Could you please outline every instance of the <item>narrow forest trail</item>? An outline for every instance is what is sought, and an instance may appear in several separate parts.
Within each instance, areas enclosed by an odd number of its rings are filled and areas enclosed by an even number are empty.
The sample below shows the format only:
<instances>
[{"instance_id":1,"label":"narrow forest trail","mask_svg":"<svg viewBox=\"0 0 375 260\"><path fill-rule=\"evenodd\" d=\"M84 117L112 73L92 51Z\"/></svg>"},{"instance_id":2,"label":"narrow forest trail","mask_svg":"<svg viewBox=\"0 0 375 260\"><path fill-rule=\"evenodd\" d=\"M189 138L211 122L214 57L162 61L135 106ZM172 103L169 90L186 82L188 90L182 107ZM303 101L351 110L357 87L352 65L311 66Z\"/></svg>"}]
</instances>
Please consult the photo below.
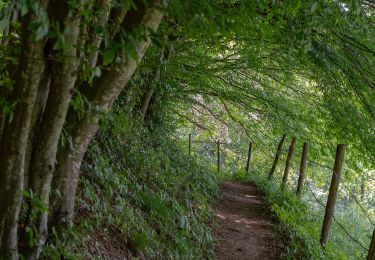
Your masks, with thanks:
<instances>
[{"instance_id":1,"label":"narrow forest trail","mask_svg":"<svg viewBox=\"0 0 375 260\"><path fill-rule=\"evenodd\" d=\"M214 235L218 241L215 250L216 255L218 259L232 260L253 259L282 259L285 254L285 239L272 228L277 223L277 219L272 214L268 205L266 205L260 192L255 185L247 183L233 182L226 181L220 184L220 197L214 206L216 223L219 223L214 228Z\"/></svg>"}]
</instances>

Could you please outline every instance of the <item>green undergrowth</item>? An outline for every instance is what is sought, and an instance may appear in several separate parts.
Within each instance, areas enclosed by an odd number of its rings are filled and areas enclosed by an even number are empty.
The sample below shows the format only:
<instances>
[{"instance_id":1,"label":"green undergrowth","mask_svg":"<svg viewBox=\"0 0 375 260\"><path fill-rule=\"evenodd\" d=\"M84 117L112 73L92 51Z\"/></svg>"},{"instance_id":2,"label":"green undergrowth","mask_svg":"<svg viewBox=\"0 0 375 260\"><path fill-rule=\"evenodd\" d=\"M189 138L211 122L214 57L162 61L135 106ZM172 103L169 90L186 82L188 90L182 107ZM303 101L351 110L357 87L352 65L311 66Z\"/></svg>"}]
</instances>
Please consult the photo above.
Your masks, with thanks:
<instances>
[{"instance_id":1,"label":"green undergrowth","mask_svg":"<svg viewBox=\"0 0 375 260\"><path fill-rule=\"evenodd\" d=\"M294 259L363 259L365 251L355 248L352 241L349 241L347 236L334 222L332 225L328 244L324 250L319 243L324 212L324 209L319 206L314 207L306 202L306 200L298 198L292 190L288 187L281 188L280 180L275 180L269 181L264 171L254 170L249 174L243 171L236 174L222 176L223 179L228 179L240 181L249 181L255 184L262 192L266 201L278 218L280 222L278 226L281 233L285 234L289 237L288 252L289 258ZM354 226L352 219L337 212L336 218L348 228L349 232L354 233L356 229L362 230L360 226L362 221L358 220Z\"/></svg>"},{"instance_id":2,"label":"green undergrowth","mask_svg":"<svg viewBox=\"0 0 375 260\"><path fill-rule=\"evenodd\" d=\"M70 251L62 251L71 258L93 258L102 259L104 255L108 258L115 257L106 255L106 251L112 252L119 247L122 254L126 252L125 258L154 259L209 259L214 258L213 249L213 239L209 226L212 218L211 203L217 195L217 181L214 174L201 166L178 147L174 141L161 134L156 134L162 131L150 131L144 128L132 126L120 115L113 115L102 127L95 141L91 146L86 157L79 186L79 193L76 199L77 211L76 216L77 222L74 229L75 239L81 241L74 246L70 242ZM55 252L62 252L59 247L54 245L53 249L45 250L47 256L51 256ZM69 245L63 245L62 248L69 248ZM102 248L104 252L97 252Z\"/></svg>"},{"instance_id":3,"label":"green undergrowth","mask_svg":"<svg viewBox=\"0 0 375 260\"><path fill-rule=\"evenodd\" d=\"M282 232L285 232L290 238L288 248L288 252L290 256L303 255L303 258L314 259L323 259L329 257L331 250L324 251L320 245L319 241L321 221L314 216L316 215L311 213L306 204L286 188L282 188L279 182L275 181L269 181L267 176L253 172L248 179L257 185L264 195L265 200L271 205L271 209L277 216L280 222L279 226ZM335 259L342 259L343 257L340 252L336 252Z\"/></svg>"}]
</instances>

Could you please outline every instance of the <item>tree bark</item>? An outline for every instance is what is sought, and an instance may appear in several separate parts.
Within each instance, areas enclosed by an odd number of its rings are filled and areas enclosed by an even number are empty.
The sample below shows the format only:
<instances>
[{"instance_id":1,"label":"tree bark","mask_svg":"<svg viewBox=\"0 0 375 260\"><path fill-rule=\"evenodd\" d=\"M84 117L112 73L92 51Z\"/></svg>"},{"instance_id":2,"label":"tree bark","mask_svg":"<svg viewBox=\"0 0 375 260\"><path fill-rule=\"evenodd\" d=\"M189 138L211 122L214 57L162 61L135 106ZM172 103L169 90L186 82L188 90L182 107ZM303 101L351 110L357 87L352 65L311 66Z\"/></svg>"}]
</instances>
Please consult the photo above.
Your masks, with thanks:
<instances>
[{"instance_id":1,"label":"tree bark","mask_svg":"<svg viewBox=\"0 0 375 260\"><path fill-rule=\"evenodd\" d=\"M268 177L268 178L270 181L273 177L274 172L276 168L279 158L282 148L284 142L286 137L285 133L282 137L282 138L279 143L278 146L274 161L269 174Z\"/></svg>"},{"instance_id":2,"label":"tree bark","mask_svg":"<svg viewBox=\"0 0 375 260\"><path fill-rule=\"evenodd\" d=\"M123 64L116 64L109 70L103 73L102 77L98 80L94 86L94 92L87 98L92 105L90 110L77 122L66 122L70 127L69 132L71 139L71 144L60 148L58 154L58 167L53 180L53 188L59 191L60 196L54 196L52 218L55 224L59 223L66 224L72 220L74 209L74 198L76 191L81 163L88 146L98 129L98 123L103 113L108 112L113 103L132 76L138 65L138 61L127 57ZM127 13L124 19L124 26L125 30L130 31L139 26L143 26L152 31L156 30L160 22L163 15L161 1L157 0L152 0L144 7L141 6L135 10ZM146 35L138 42L137 47L138 60L142 59L151 42L151 34L149 30Z\"/></svg>"},{"instance_id":3,"label":"tree bark","mask_svg":"<svg viewBox=\"0 0 375 260\"><path fill-rule=\"evenodd\" d=\"M30 187L29 183L30 177L29 179L31 160L32 158L33 146L35 142L35 136L39 126L42 116L46 103L48 95L50 82L50 73L49 64L45 62L44 67L44 71L41 77L39 84L37 96L34 107L31 120L29 133L25 157L24 176L25 190ZM26 205L29 206L31 205Z\"/></svg>"},{"instance_id":4,"label":"tree bark","mask_svg":"<svg viewBox=\"0 0 375 260\"><path fill-rule=\"evenodd\" d=\"M56 163L56 155L59 141L71 98L71 92L75 84L77 67L77 53L76 46L78 41L80 20L80 14L74 10L72 15L67 2L63 2L55 3L51 0L51 4L55 4L59 6L59 12L65 12L60 21L61 27L70 32L65 36L65 40L68 45L64 47L62 51L59 51L54 54L55 58L51 63L51 77L50 88L46 106L35 140L30 173L30 188L33 192L34 196L40 200L47 208L49 204L49 196L51 188L51 182ZM41 212L40 209L31 209L36 211L38 217L33 222L31 219L31 227L35 225L38 230L38 235L36 243L36 247L26 254L29 259L38 259L42 248L47 236L47 227L48 211Z\"/></svg>"},{"instance_id":5,"label":"tree bark","mask_svg":"<svg viewBox=\"0 0 375 260\"><path fill-rule=\"evenodd\" d=\"M1 28L2 30L1 32L2 36L0 40L0 45L3 49L4 48L8 45L9 34L10 28L10 23L11 19L16 20L18 15L17 12L14 12L14 14L11 13L13 13L11 8L7 8L6 10L6 14L2 14L4 15L4 18L2 19L7 19L7 22L5 22L6 26L6 27ZM17 17L11 17L14 15Z\"/></svg>"},{"instance_id":6,"label":"tree bark","mask_svg":"<svg viewBox=\"0 0 375 260\"><path fill-rule=\"evenodd\" d=\"M299 173L299 177L298 182L297 189L296 193L298 197L301 197L303 188L304 186L305 175L307 162L308 147L308 143L304 143L303 145L303 149L301 159L300 169Z\"/></svg>"},{"instance_id":7,"label":"tree bark","mask_svg":"<svg viewBox=\"0 0 375 260\"><path fill-rule=\"evenodd\" d=\"M374 229L372 238L369 251L368 253L367 260L375 260L375 229Z\"/></svg>"},{"instance_id":8,"label":"tree bark","mask_svg":"<svg viewBox=\"0 0 375 260\"><path fill-rule=\"evenodd\" d=\"M34 107L37 96L39 83L44 69L44 55L43 51L44 41L33 41L32 36L32 32L28 30L28 25L33 16L32 14L28 14L22 21L22 49L20 59L21 63L19 66L17 75L19 75L15 85L13 102L19 101L14 111L12 117L8 117L5 122L0 151L0 255L8 259L18 259L18 243L17 239L19 214L22 201L22 194L24 186L24 172L25 156L30 127ZM39 1L41 8L46 8L48 1Z\"/></svg>"},{"instance_id":9,"label":"tree bark","mask_svg":"<svg viewBox=\"0 0 375 260\"><path fill-rule=\"evenodd\" d=\"M285 186L287 183L289 172L291 164L291 163L293 156L295 147L296 139L294 136L292 139L291 145L290 145L287 157L284 173L282 181L283 186Z\"/></svg>"},{"instance_id":10,"label":"tree bark","mask_svg":"<svg viewBox=\"0 0 375 260\"><path fill-rule=\"evenodd\" d=\"M248 152L247 161L246 168L246 172L249 173L250 171L250 166L252 154L252 142L249 143Z\"/></svg>"},{"instance_id":11,"label":"tree bark","mask_svg":"<svg viewBox=\"0 0 375 260\"><path fill-rule=\"evenodd\" d=\"M327 201L322 229L320 241L321 245L325 247L328 241L329 231L332 221L334 214L337 197L338 189L341 176L341 172L343 164L345 152L345 145L340 143L337 147L335 163L333 171L331 183Z\"/></svg>"},{"instance_id":12,"label":"tree bark","mask_svg":"<svg viewBox=\"0 0 375 260\"><path fill-rule=\"evenodd\" d=\"M217 147L217 172L220 172L221 161L220 158L221 160L220 149L220 142L218 139L216 143Z\"/></svg>"},{"instance_id":13,"label":"tree bark","mask_svg":"<svg viewBox=\"0 0 375 260\"><path fill-rule=\"evenodd\" d=\"M150 103L150 101L153 95L155 90L153 88L149 88L151 89L147 90L143 97L141 107L140 116L140 120L143 121L145 120L146 113L149 107Z\"/></svg>"},{"instance_id":14,"label":"tree bark","mask_svg":"<svg viewBox=\"0 0 375 260\"><path fill-rule=\"evenodd\" d=\"M0 144L1 144L3 132L5 125L5 113L2 111L0 111Z\"/></svg>"},{"instance_id":15,"label":"tree bark","mask_svg":"<svg viewBox=\"0 0 375 260\"><path fill-rule=\"evenodd\" d=\"M97 63L100 46L102 42L103 38L103 34L101 33L96 33L95 30L99 27L104 27L108 21L108 16L110 8L110 1L108 0L99 0L97 4L99 6L99 10L96 16L94 24L91 29L95 31L89 35L91 35L91 37L88 42L90 44L86 44L86 46L89 50L88 56L87 57L87 61L88 65L92 68L96 68L95 67Z\"/></svg>"},{"instance_id":16,"label":"tree bark","mask_svg":"<svg viewBox=\"0 0 375 260\"><path fill-rule=\"evenodd\" d=\"M35 141L35 136L40 123L47 99L49 87L50 79L50 73L48 63L44 65L45 68L39 84L37 97L32 116L30 125L30 129L27 144L26 152L25 156L24 175L24 190L29 191L30 185L29 183L30 179L30 167L32 160L32 154ZM30 215L32 207L32 202L30 198L25 198L27 199L22 202L25 207L27 211L26 216L20 220L19 226L26 227L26 226L30 227L32 225L32 221L30 221ZM19 250L25 257L24 253L25 249L29 249L29 236L26 228L22 228L19 232Z\"/></svg>"}]
</instances>

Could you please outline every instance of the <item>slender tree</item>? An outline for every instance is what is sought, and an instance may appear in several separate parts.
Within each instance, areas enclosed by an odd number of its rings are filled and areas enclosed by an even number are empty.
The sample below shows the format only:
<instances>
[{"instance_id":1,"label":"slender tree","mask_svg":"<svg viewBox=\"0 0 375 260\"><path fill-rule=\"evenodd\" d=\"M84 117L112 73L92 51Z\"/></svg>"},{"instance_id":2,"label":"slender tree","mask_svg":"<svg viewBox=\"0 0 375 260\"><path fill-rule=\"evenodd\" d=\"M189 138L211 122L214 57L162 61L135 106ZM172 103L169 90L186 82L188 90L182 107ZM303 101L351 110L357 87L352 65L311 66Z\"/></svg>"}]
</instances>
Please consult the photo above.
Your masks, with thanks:
<instances>
[{"instance_id":1,"label":"slender tree","mask_svg":"<svg viewBox=\"0 0 375 260\"><path fill-rule=\"evenodd\" d=\"M107 112L130 79L151 43L151 35L158 27L163 15L163 5L159 0L135 1L134 7L115 6L104 0L95 4L91 1L80 1L73 5L70 1L43 0L32 2L25 2L23 7L26 12L19 20L21 41L18 57L19 63L14 70L14 89L9 97L10 102L17 103L15 110L1 117L0 181L3 185L0 189L0 254L11 259L18 259L18 229L19 215L24 191L31 191L32 196L28 203L28 217L25 221L25 225L30 227L37 226L36 240L29 247L27 234L23 235L24 239L20 245L24 256L31 259L40 257L41 247L45 242L48 232L48 212L52 212L51 225L59 223L65 224L70 222L73 216L74 200L81 162L89 144L98 129L98 123L103 113ZM88 108L82 111L79 116L70 105L74 92L85 96ZM98 17L89 21L81 13L86 8L93 14L97 8ZM34 199L39 200L47 209L41 209L35 207ZM58 195L50 198L51 186ZM102 44L105 35L107 43Z\"/></svg>"},{"instance_id":2,"label":"slender tree","mask_svg":"<svg viewBox=\"0 0 375 260\"><path fill-rule=\"evenodd\" d=\"M287 184L288 177L291 164L292 159L293 157L296 141L296 137L293 137L292 140L291 144L289 148L288 154L284 171L284 174L282 180L282 184L285 185Z\"/></svg>"},{"instance_id":3,"label":"slender tree","mask_svg":"<svg viewBox=\"0 0 375 260\"><path fill-rule=\"evenodd\" d=\"M273 164L272 165L271 169L268 176L268 179L272 179L279 159L280 154L282 150L282 147L286 137L286 135L284 134L281 139L278 145L274 160Z\"/></svg>"}]
</instances>

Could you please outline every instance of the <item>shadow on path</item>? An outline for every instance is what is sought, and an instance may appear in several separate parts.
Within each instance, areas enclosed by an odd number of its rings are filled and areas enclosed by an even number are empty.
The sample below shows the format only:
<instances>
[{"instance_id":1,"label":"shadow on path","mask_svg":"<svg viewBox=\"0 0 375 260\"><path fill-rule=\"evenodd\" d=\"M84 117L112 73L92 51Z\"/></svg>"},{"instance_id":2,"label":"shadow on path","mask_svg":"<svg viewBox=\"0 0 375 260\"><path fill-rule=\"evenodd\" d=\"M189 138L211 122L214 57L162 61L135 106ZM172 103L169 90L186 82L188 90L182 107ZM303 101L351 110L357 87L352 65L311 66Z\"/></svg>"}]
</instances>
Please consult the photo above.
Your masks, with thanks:
<instances>
[{"instance_id":1,"label":"shadow on path","mask_svg":"<svg viewBox=\"0 0 375 260\"><path fill-rule=\"evenodd\" d=\"M217 240L217 244L215 248L215 252L218 259L232 260L253 259L281 259L285 257L285 250L283 249L286 242L281 235L276 232L273 227L277 222L277 220L263 200L262 196L255 185L249 183L231 182L227 181L220 184L220 198L215 204L215 221L219 224L214 229L214 235Z\"/></svg>"}]
</instances>

